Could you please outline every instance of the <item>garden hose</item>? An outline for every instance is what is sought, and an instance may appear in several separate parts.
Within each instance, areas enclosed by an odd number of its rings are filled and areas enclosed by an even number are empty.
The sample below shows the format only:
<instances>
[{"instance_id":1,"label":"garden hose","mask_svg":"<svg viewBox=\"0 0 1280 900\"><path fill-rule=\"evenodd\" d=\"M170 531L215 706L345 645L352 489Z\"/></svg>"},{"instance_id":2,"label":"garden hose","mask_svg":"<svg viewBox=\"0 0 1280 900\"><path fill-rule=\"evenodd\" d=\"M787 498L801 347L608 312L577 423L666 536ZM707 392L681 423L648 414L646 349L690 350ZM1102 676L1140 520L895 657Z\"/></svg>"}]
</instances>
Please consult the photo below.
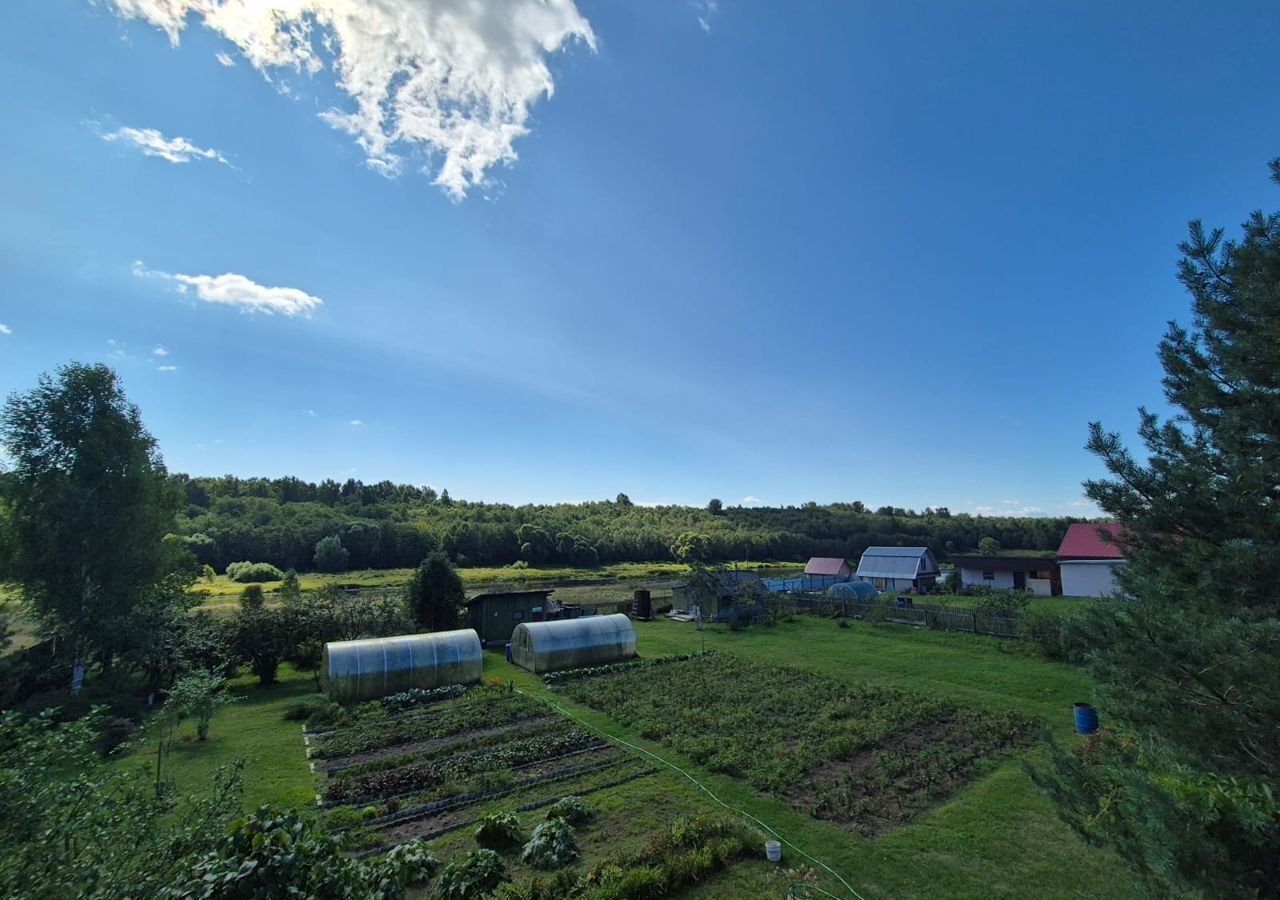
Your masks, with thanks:
<instances>
[{"instance_id":1,"label":"garden hose","mask_svg":"<svg viewBox=\"0 0 1280 900\"><path fill-rule=\"evenodd\" d=\"M643 754L682 775L705 793L715 802L727 810L752 821L783 844L826 871L844 886L856 900L866 900L837 872L825 863L809 854L788 840L764 822L748 812L731 806L722 800L705 785L684 769L648 750L617 736L608 734L570 712L548 697L539 697L561 714L582 726L598 733L607 739L614 741ZM811 888L828 897L843 900L837 895L831 893L816 885L810 885ZM516 693L525 693L517 688Z\"/></svg>"}]
</instances>

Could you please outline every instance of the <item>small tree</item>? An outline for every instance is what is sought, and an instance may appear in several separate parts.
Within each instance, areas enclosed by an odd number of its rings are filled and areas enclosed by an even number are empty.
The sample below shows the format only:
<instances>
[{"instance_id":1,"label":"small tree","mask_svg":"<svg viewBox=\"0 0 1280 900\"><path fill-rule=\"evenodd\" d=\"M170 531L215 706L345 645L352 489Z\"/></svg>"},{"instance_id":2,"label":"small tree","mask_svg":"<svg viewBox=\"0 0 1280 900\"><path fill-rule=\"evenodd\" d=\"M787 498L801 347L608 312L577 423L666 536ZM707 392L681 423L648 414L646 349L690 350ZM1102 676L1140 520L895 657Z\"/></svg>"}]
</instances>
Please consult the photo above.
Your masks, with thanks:
<instances>
[{"instance_id":1,"label":"small tree","mask_svg":"<svg viewBox=\"0 0 1280 900\"><path fill-rule=\"evenodd\" d=\"M264 592L260 584L250 584L244 588L240 596L240 604L242 609L249 610L260 609L263 607L265 600Z\"/></svg>"},{"instance_id":2,"label":"small tree","mask_svg":"<svg viewBox=\"0 0 1280 900\"><path fill-rule=\"evenodd\" d=\"M237 699L229 694L227 678L212 670L194 670L178 678L169 690L167 705L175 714L179 721L189 718L195 718L198 741L203 741L207 739L212 719L220 707Z\"/></svg>"},{"instance_id":3,"label":"small tree","mask_svg":"<svg viewBox=\"0 0 1280 900\"><path fill-rule=\"evenodd\" d=\"M335 535L331 535L322 539L316 544L314 556L314 563L319 571L330 572L339 572L345 570L348 564L349 554L339 537Z\"/></svg>"},{"instance_id":4,"label":"small tree","mask_svg":"<svg viewBox=\"0 0 1280 900\"><path fill-rule=\"evenodd\" d=\"M708 513L712 515L720 515L723 511L723 502L718 498L712 498L708 503L706 508Z\"/></svg>"},{"instance_id":5,"label":"small tree","mask_svg":"<svg viewBox=\"0 0 1280 900\"><path fill-rule=\"evenodd\" d=\"M441 631L456 628L459 620L459 608L465 598L465 591L461 578L442 552L436 552L425 558L415 571L408 584L407 599L417 627L425 631Z\"/></svg>"},{"instance_id":6,"label":"small tree","mask_svg":"<svg viewBox=\"0 0 1280 900\"><path fill-rule=\"evenodd\" d=\"M300 599L301 595L301 589L299 579L297 573L294 569L290 568L285 574L281 584L278 590L278 596L282 602L288 604L293 603Z\"/></svg>"},{"instance_id":7,"label":"small tree","mask_svg":"<svg viewBox=\"0 0 1280 900\"><path fill-rule=\"evenodd\" d=\"M298 625L300 618L295 609L286 607L269 608L263 607L253 608L247 607L241 609L232 622L232 645L237 658L247 663L261 686L274 684L280 662L294 652L300 640Z\"/></svg>"},{"instance_id":8,"label":"small tree","mask_svg":"<svg viewBox=\"0 0 1280 900\"><path fill-rule=\"evenodd\" d=\"M982 537L978 544L979 553L990 556L998 553L1001 549L1001 543L994 538L989 536Z\"/></svg>"}]
</instances>

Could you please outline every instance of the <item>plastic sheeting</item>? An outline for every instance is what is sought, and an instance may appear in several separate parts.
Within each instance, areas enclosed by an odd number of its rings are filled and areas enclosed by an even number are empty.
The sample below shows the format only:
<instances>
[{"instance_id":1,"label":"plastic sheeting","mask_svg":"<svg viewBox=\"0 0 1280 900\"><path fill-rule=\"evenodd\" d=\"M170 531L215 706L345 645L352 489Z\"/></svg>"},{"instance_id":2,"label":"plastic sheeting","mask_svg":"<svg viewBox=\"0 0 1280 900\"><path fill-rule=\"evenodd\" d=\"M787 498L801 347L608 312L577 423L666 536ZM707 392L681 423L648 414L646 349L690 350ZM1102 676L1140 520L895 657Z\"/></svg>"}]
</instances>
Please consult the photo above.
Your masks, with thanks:
<instances>
[{"instance_id":1,"label":"plastic sheeting","mask_svg":"<svg viewBox=\"0 0 1280 900\"><path fill-rule=\"evenodd\" d=\"M855 581L836 584L829 589L829 594L833 597L844 599L873 600L879 596L879 592L870 582Z\"/></svg>"},{"instance_id":2,"label":"plastic sheeting","mask_svg":"<svg viewBox=\"0 0 1280 900\"><path fill-rule=\"evenodd\" d=\"M624 613L573 619L522 623L517 625L512 636L512 662L534 673L543 673L563 669L594 665L628 659L636 655L636 634L630 619Z\"/></svg>"},{"instance_id":3,"label":"plastic sheeting","mask_svg":"<svg viewBox=\"0 0 1280 900\"><path fill-rule=\"evenodd\" d=\"M443 685L472 683L481 680L482 650L477 633L472 628L452 631L325 643L321 668L322 689L329 699L338 702L349 702L379 698L412 688L429 689Z\"/></svg>"}]
</instances>

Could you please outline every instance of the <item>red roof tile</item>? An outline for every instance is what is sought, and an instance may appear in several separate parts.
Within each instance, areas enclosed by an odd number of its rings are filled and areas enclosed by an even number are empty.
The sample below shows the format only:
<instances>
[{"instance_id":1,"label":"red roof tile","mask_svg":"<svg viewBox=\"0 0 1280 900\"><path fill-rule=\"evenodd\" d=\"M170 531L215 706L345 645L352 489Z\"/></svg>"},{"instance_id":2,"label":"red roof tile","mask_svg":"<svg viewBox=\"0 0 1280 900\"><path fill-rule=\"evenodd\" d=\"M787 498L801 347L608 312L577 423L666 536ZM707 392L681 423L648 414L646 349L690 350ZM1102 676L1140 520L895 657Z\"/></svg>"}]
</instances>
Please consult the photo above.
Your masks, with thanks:
<instances>
[{"instance_id":1,"label":"red roof tile","mask_svg":"<svg viewBox=\"0 0 1280 900\"><path fill-rule=\"evenodd\" d=\"M810 559L805 569L805 575L832 576L841 574L842 568L848 565L847 560L840 558L831 558L815 557Z\"/></svg>"},{"instance_id":2,"label":"red roof tile","mask_svg":"<svg viewBox=\"0 0 1280 900\"><path fill-rule=\"evenodd\" d=\"M1112 542L1121 539L1122 532L1119 523L1078 523L1070 525L1057 552L1058 559L1123 559L1124 555L1120 547ZM1104 533L1110 540L1103 538Z\"/></svg>"}]
</instances>

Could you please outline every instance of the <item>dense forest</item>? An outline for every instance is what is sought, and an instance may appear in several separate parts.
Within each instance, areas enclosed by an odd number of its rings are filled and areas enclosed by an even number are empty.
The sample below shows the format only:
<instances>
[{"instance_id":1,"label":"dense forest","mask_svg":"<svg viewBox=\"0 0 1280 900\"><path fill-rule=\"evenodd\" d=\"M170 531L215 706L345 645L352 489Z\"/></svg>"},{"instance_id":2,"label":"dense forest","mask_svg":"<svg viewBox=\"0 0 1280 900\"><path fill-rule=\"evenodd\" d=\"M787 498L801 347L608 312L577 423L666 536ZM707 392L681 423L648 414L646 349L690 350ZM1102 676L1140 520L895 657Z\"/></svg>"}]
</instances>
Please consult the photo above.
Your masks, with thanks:
<instances>
[{"instance_id":1,"label":"dense forest","mask_svg":"<svg viewBox=\"0 0 1280 900\"><path fill-rule=\"evenodd\" d=\"M201 562L221 570L235 561L264 562L296 570L412 567L434 550L444 550L458 565L565 564L584 566L620 561L707 560L802 561L813 555L857 557L869 545L928 545L940 556L974 549L983 537L994 538L1004 549L1055 550L1072 518L977 517L934 508L919 512L889 506L871 510L859 502L776 507L728 507L713 499L706 507L638 506L622 493L615 500L572 504L514 506L456 500L429 487L356 481L310 483L291 477L275 479L172 475L186 496L175 538L187 544Z\"/></svg>"}]
</instances>

